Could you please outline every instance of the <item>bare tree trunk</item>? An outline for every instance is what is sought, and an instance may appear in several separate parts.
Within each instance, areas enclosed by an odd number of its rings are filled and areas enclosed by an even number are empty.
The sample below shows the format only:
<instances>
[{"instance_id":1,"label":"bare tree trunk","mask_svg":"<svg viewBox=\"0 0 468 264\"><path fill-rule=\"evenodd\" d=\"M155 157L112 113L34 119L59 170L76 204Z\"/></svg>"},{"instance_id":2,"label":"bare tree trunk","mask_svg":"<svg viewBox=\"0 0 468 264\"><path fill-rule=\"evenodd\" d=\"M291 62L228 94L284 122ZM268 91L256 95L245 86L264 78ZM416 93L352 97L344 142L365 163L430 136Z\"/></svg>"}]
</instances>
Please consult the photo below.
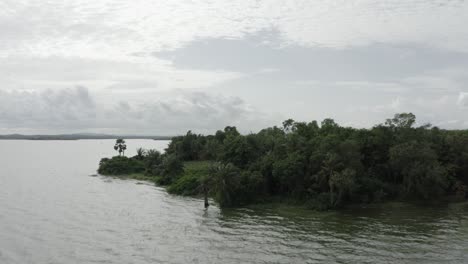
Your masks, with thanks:
<instances>
[{"instance_id":1,"label":"bare tree trunk","mask_svg":"<svg viewBox=\"0 0 468 264\"><path fill-rule=\"evenodd\" d=\"M206 186L203 187L204 193L204 207L207 208L209 207L208 196L208 190Z\"/></svg>"}]
</instances>

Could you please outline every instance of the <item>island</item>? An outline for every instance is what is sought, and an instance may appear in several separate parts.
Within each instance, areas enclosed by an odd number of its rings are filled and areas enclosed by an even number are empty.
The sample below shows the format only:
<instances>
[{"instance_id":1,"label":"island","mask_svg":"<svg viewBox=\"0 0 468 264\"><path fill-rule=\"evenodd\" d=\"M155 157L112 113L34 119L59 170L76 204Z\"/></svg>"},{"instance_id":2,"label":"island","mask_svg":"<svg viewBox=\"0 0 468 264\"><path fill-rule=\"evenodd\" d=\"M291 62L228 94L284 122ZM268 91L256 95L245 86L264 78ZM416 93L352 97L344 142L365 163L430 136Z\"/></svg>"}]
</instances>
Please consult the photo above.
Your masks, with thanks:
<instances>
[{"instance_id":1,"label":"island","mask_svg":"<svg viewBox=\"0 0 468 264\"><path fill-rule=\"evenodd\" d=\"M256 133L242 135L235 127L229 126L211 135L201 135L188 131L185 135L173 137L164 153L154 150L138 149L137 155L128 158L124 155L127 147L123 139L117 140L115 148L120 155L110 158L100 160L98 173L102 175L118 175L152 181L167 188L168 192L175 194L199 196L206 195L213 197L220 207L233 207L253 204L277 202L298 205L317 210L337 209L348 205L393 201L438 202L466 201L468 192L468 130L445 130L428 124L416 126L416 117L411 113L401 113L369 129L361 129L340 126L332 119L326 119L321 122L297 122L291 119L284 121L281 127L266 128Z\"/></svg>"}]
</instances>

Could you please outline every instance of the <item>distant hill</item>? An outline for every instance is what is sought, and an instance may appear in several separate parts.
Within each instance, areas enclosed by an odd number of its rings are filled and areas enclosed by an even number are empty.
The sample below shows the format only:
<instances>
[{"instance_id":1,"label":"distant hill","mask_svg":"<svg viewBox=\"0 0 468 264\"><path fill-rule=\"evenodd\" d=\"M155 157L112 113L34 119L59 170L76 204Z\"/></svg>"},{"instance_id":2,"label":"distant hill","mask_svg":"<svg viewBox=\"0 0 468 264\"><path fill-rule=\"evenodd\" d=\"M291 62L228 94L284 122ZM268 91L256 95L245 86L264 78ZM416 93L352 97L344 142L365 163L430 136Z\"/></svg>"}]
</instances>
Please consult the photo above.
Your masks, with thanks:
<instances>
[{"instance_id":1,"label":"distant hill","mask_svg":"<svg viewBox=\"0 0 468 264\"><path fill-rule=\"evenodd\" d=\"M0 135L0 140L73 140L96 139L115 139L119 138L130 139L142 139L165 140L170 140L173 136L158 136L136 135L112 135L108 134L88 133L76 133L74 134L69 134L47 135L28 135L16 134Z\"/></svg>"}]
</instances>

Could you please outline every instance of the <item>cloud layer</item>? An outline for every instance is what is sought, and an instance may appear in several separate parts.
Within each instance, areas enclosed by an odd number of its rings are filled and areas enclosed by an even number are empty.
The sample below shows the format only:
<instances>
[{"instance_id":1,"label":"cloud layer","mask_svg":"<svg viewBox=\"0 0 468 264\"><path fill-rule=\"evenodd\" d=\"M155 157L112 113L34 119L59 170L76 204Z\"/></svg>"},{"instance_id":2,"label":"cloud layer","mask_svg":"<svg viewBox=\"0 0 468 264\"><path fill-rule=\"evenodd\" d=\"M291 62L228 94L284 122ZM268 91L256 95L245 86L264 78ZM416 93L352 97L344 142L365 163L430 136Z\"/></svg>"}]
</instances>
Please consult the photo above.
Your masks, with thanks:
<instances>
[{"instance_id":1,"label":"cloud layer","mask_svg":"<svg viewBox=\"0 0 468 264\"><path fill-rule=\"evenodd\" d=\"M39 131L46 133L52 133L76 131L87 131L126 134L124 133L171 135L178 134L190 129L199 132L212 132L228 125L249 124L253 127L260 128L267 120L265 115L253 109L242 100L236 97L232 97L209 95L202 92L185 92L180 90L162 94L157 99L144 101L137 104L130 103L123 98L116 97L114 102L105 106L100 104L86 88L81 87L67 89L55 90L48 90L41 92L4 92L0 91L0 123L4 124L3 133L11 133L15 132L28 133ZM14 128L11 132L8 128Z\"/></svg>"},{"instance_id":2,"label":"cloud layer","mask_svg":"<svg viewBox=\"0 0 468 264\"><path fill-rule=\"evenodd\" d=\"M110 0L95 1L91 0L47 1L48 2L6 0L0 3L0 22L3 38L0 47L0 56L7 56L13 54L28 54L40 56L76 56L90 58L101 58L128 59L132 56L146 54L150 52L176 49L196 39L209 38L239 38L263 30L277 30L280 34L284 45L295 44L307 46L341 48L366 45L374 43L418 43L446 49L468 52L468 28L459 25L468 25L468 3L464 1L406 1L402 0L394 1L330 1L326 0L314 1L303 0L235 1L222 0L214 1L164 1L140 0L136 1Z\"/></svg>"},{"instance_id":3,"label":"cloud layer","mask_svg":"<svg viewBox=\"0 0 468 264\"><path fill-rule=\"evenodd\" d=\"M285 118L308 120L331 117L346 125L371 126L400 111L414 111L422 121L450 128L468 128L468 86L468 1L448 0L411 1L357 0L300 0L218 1L106 0L66 0L62 1L4 0L0 2L0 132L56 133L81 131L119 133L182 133L186 130L211 131L227 125L238 125L244 132L253 131L263 126L279 124Z\"/></svg>"}]
</instances>

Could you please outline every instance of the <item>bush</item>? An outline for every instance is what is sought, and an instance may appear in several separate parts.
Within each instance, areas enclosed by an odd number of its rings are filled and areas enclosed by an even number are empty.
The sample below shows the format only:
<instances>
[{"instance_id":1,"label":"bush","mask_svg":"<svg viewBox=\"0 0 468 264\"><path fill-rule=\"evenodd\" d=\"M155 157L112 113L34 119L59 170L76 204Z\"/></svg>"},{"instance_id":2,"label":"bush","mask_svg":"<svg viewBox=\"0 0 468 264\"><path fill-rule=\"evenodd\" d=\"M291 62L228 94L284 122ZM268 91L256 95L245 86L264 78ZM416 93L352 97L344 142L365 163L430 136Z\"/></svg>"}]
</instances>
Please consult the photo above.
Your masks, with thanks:
<instances>
[{"instance_id":1,"label":"bush","mask_svg":"<svg viewBox=\"0 0 468 264\"><path fill-rule=\"evenodd\" d=\"M196 174L188 173L190 174L185 174L181 177L177 179L174 183L169 186L168 191L169 193L183 195L197 195L201 193L200 179Z\"/></svg>"},{"instance_id":2,"label":"bush","mask_svg":"<svg viewBox=\"0 0 468 264\"><path fill-rule=\"evenodd\" d=\"M183 162L174 154L168 154L170 155L165 155L163 156L161 164L155 168L154 169L153 171L155 175L159 176L157 183L163 185L168 185L175 181L177 177L181 175L184 171L183 166Z\"/></svg>"},{"instance_id":3,"label":"bush","mask_svg":"<svg viewBox=\"0 0 468 264\"><path fill-rule=\"evenodd\" d=\"M143 159L145 167L145 174L149 175L158 176L160 166L162 162L162 156L160 152L156 150L147 150Z\"/></svg>"},{"instance_id":4,"label":"bush","mask_svg":"<svg viewBox=\"0 0 468 264\"><path fill-rule=\"evenodd\" d=\"M197 195L202 194L202 184L206 182L212 162L208 161L204 161L200 162L184 162L184 171L181 177L178 178L169 186L168 191L171 193L183 195Z\"/></svg>"},{"instance_id":5,"label":"bush","mask_svg":"<svg viewBox=\"0 0 468 264\"><path fill-rule=\"evenodd\" d=\"M139 160L134 158L130 158L123 156L117 156L110 159L108 158L103 158L100 162L100 164L98 169L98 173L104 175L126 175L136 173L141 173L145 170L143 162Z\"/></svg>"},{"instance_id":6,"label":"bush","mask_svg":"<svg viewBox=\"0 0 468 264\"><path fill-rule=\"evenodd\" d=\"M323 211L328 210L332 208L332 205L330 201L330 193L321 193L319 194L313 198L308 200L305 204L306 207L310 209L321 211Z\"/></svg>"},{"instance_id":7,"label":"bush","mask_svg":"<svg viewBox=\"0 0 468 264\"><path fill-rule=\"evenodd\" d=\"M262 194L263 178L260 172L254 171L243 171L232 164L218 164L212 168L210 173L210 177L212 181L212 187L216 193L216 199L222 207L230 207L248 204L252 202Z\"/></svg>"}]
</instances>

